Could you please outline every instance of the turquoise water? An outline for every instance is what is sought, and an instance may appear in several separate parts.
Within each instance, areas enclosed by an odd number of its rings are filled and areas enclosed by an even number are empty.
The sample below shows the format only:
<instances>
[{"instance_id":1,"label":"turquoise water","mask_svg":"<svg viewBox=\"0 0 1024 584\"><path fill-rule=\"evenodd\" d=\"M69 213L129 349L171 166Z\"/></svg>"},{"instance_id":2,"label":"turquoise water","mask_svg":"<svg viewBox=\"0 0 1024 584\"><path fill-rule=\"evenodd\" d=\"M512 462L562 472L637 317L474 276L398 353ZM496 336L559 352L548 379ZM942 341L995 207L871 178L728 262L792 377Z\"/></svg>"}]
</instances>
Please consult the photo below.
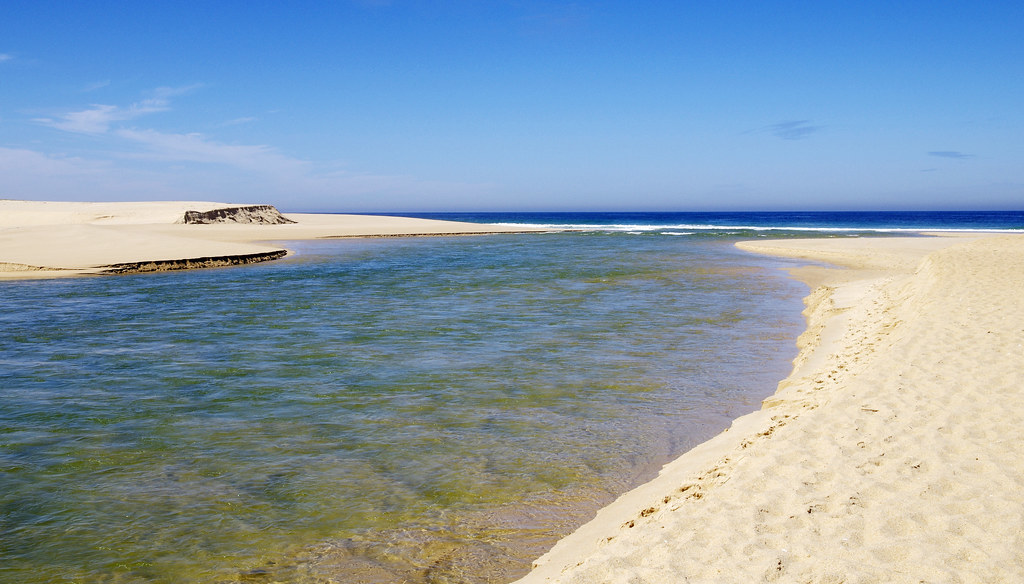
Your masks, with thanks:
<instances>
[{"instance_id":1,"label":"turquoise water","mask_svg":"<svg viewBox=\"0 0 1024 584\"><path fill-rule=\"evenodd\" d=\"M503 582L525 573L531 560L619 493L652 476L664 462L720 431L736 416L755 409L789 371L805 290L778 271L782 262L738 252L728 239L588 233L479 237L292 242L295 257L247 267L142 275L0 284L0 582Z\"/></svg>"}]
</instances>

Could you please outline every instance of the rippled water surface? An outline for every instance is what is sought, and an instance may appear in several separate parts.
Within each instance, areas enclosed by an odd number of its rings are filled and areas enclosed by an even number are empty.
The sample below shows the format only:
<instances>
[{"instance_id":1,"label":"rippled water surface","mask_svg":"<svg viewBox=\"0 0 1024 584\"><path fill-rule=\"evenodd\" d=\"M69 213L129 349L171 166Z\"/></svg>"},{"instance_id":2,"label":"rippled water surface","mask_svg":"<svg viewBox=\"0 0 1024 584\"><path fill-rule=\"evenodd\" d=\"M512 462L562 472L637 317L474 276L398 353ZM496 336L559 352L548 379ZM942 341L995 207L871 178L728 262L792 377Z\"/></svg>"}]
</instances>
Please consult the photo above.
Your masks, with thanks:
<instances>
[{"instance_id":1,"label":"rippled water surface","mask_svg":"<svg viewBox=\"0 0 1024 584\"><path fill-rule=\"evenodd\" d=\"M731 418L754 409L788 371L799 331L802 287L782 277L776 261L741 253L721 239L600 233L327 241L288 244L299 253L291 259L253 266L177 273L0 283L0 582L319 582L502 582L523 574L531 560L615 495L652 475L663 462L725 428Z\"/></svg>"}]
</instances>

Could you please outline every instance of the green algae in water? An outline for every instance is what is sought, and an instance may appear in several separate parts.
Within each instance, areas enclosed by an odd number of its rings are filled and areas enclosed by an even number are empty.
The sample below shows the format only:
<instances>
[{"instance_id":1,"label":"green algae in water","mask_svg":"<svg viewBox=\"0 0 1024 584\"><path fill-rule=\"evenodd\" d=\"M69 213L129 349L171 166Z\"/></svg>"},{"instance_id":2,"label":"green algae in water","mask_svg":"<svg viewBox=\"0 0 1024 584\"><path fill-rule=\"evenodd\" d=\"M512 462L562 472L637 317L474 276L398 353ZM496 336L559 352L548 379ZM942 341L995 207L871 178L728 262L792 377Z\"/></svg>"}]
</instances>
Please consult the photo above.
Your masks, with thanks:
<instances>
[{"instance_id":1,"label":"green algae in water","mask_svg":"<svg viewBox=\"0 0 1024 584\"><path fill-rule=\"evenodd\" d=\"M0 398L0 581L67 582L373 581L480 582L507 580L527 570L530 560L617 493L652 475L660 464L725 427L729 419L753 408L787 372L800 322L800 287L771 272L772 263L699 238L561 234L301 243L297 259L243 268L66 281L19 282L0 285Z\"/></svg>"}]
</instances>

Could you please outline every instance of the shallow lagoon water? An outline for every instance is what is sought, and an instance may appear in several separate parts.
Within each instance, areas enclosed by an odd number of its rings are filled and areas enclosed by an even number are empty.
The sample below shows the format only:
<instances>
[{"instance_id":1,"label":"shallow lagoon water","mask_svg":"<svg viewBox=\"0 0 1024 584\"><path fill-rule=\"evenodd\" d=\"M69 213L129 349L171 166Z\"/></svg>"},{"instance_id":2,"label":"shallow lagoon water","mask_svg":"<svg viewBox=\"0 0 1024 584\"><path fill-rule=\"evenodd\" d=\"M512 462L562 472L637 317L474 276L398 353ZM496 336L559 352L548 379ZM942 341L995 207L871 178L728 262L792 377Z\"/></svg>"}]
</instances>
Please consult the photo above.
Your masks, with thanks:
<instances>
[{"instance_id":1,"label":"shallow lagoon water","mask_svg":"<svg viewBox=\"0 0 1024 584\"><path fill-rule=\"evenodd\" d=\"M598 233L293 242L294 258L255 266L148 275L4 283L0 295L0 580L12 582L319 582L502 582L524 573L533 558L619 493L656 473L661 464L727 427L730 419L754 409L788 371L802 323L800 297L807 291L776 269L785 263L741 253L728 238Z\"/></svg>"}]
</instances>

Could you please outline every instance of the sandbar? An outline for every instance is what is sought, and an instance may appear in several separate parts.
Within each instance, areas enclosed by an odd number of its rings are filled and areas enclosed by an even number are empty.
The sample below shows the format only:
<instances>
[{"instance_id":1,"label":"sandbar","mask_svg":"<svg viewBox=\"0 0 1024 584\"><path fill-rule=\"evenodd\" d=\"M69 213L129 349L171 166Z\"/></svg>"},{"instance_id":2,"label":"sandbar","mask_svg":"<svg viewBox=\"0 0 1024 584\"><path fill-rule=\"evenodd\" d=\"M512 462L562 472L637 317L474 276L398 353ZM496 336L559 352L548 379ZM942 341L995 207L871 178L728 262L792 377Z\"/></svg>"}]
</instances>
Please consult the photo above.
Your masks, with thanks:
<instances>
[{"instance_id":1,"label":"sandbar","mask_svg":"<svg viewBox=\"0 0 1024 584\"><path fill-rule=\"evenodd\" d=\"M327 238L463 235L543 231L536 229L401 217L345 214L283 214L266 205L186 201L130 202L57 202L0 200L0 279L44 278L172 270L244 264L281 258L288 253L287 248L268 243ZM208 224L183 222L188 212L228 217ZM287 223L273 224L282 217Z\"/></svg>"},{"instance_id":2,"label":"sandbar","mask_svg":"<svg viewBox=\"0 0 1024 584\"><path fill-rule=\"evenodd\" d=\"M806 259L818 264L791 271L813 288L806 300L807 330L800 336L793 371L759 410L735 420L730 429L666 465L656 479L625 494L535 562L520 584L554 583L799 582L815 583L1024 582L1024 301L1024 235L749 241L737 245L751 252Z\"/></svg>"}]
</instances>

